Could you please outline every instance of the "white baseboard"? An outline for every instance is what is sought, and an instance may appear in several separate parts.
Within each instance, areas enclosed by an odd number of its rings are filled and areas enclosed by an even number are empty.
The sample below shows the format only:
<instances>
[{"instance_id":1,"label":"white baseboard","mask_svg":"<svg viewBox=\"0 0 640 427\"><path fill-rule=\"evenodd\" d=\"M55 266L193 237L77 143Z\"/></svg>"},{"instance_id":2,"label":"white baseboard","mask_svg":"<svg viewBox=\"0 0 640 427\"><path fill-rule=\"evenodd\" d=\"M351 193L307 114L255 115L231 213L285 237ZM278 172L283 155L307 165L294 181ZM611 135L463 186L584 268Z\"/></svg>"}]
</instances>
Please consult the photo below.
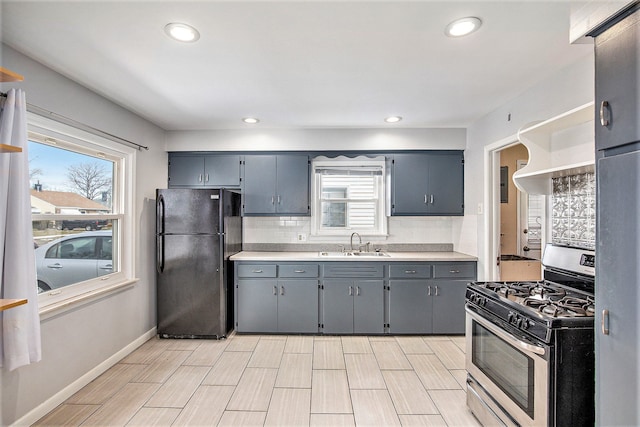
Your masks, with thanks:
<instances>
[{"instance_id":1,"label":"white baseboard","mask_svg":"<svg viewBox=\"0 0 640 427\"><path fill-rule=\"evenodd\" d=\"M157 334L156 326L139 337L122 349L57 393L13 423L12 426L30 426L46 415L70 397L132 352Z\"/></svg>"}]
</instances>

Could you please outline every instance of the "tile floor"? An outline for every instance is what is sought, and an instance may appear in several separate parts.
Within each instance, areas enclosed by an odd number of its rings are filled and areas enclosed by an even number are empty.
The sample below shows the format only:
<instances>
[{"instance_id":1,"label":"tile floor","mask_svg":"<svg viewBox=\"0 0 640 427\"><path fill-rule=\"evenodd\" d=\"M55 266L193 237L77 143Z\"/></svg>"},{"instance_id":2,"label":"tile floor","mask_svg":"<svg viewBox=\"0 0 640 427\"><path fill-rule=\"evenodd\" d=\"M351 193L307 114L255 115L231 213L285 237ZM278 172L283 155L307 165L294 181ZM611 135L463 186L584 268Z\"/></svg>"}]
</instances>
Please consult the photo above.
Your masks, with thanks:
<instances>
[{"instance_id":1,"label":"tile floor","mask_svg":"<svg viewBox=\"0 0 640 427\"><path fill-rule=\"evenodd\" d=\"M464 336L358 337L231 335L228 339L219 341L197 340L150 340L40 420L36 425L99 426L250 426L254 425L293 426L337 426L346 425L369 426L479 426L466 407L464 356Z\"/></svg>"}]
</instances>

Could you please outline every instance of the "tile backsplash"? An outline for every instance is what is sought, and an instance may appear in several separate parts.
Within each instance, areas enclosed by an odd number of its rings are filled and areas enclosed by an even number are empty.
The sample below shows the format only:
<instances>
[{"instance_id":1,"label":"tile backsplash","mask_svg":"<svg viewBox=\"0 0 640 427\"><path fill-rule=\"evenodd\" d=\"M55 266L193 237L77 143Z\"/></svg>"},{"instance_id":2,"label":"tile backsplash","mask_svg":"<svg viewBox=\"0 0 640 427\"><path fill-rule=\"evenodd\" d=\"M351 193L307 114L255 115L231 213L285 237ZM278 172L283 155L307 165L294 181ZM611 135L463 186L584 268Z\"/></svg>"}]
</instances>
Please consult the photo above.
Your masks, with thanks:
<instances>
[{"instance_id":1,"label":"tile backsplash","mask_svg":"<svg viewBox=\"0 0 640 427\"><path fill-rule=\"evenodd\" d=\"M468 251L474 248L467 248L465 236L475 235L476 231L473 227L477 221L474 217L463 223L462 217L388 217L388 236L384 238L378 238L371 236L362 236L363 241L370 241L372 245L413 244L439 244L443 243L461 245ZM297 244L301 246L312 244L347 244L350 236L342 237L318 237L310 235L310 217L243 217L243 244L250 245L266 243L275 244ZM304 236L304 241L299 241L299 235Z\"/></svg>"},{"instance_id":2,"label":"tile backsplash","mask_svg":"<svg viewBox=\"0 0 640 427\"><path fill-rule=\"evenodd\" d=\"M553 190L552 201L553 206L552 213L552 243L590 249L595 249L595 229L596 225L595 210L595 173L585 173L552 179Z\"/></svg>"}]
</instances>

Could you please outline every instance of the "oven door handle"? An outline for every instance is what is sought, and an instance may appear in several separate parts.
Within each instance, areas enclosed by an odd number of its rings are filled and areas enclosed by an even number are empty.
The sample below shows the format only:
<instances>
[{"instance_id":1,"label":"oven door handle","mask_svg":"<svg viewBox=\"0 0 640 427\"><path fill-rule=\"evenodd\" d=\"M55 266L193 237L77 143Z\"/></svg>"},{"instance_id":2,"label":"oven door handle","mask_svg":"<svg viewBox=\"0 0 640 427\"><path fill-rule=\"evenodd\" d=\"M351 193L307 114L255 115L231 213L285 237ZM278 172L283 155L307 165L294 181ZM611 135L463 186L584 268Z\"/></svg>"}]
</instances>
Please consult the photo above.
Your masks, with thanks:
<instances>
[{"instance_id":1,"label":"oven door handle","mask_svg":"<svg viewBox=\"0 0 640 427\"><path fill-rule=\"evenodd\" d=\"M484 327L489 330L502 339L516 347L528 352L543 356L547 353L545 348L530 344L522 341L505 332L494 324L478 315L466 307L466 311L470 316Z\"/></svg>"}]
</instances>

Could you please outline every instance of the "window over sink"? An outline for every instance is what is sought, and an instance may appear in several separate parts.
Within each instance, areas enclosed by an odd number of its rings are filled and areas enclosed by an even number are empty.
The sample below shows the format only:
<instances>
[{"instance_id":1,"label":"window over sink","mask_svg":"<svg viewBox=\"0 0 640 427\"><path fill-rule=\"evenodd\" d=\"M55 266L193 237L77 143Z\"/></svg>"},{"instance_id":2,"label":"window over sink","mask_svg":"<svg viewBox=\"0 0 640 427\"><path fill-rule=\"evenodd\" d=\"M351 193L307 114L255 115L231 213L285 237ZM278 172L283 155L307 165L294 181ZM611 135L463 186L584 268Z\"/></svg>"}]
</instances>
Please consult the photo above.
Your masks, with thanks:
<instances>
[{"instance_id":1,"label":"window over sink","mask_svg":"<svg viewBox=\"0 0 640 427\"><path fill-rule=\"evenodd\" d=\"M387 222L385 214L385 157L372 158L361 156L353 158L339 157L335 158L317 157L312 162L312 209L311 234L318 236L327 236L348 235L354 232L369 235L386 235L387 229Z\"/></svg>"}]
</instances>

